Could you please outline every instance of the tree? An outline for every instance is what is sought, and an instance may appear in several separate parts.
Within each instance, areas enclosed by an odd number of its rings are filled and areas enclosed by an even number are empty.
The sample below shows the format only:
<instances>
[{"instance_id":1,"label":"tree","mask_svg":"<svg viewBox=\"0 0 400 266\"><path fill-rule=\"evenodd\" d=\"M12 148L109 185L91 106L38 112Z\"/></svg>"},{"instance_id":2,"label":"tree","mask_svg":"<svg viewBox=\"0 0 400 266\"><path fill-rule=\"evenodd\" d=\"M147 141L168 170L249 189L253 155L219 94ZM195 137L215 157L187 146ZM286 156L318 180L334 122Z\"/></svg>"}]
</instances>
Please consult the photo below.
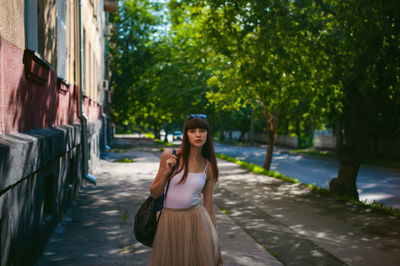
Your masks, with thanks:
<instances>
[{"instance_id":1,"label":"tree","mask_svg":"<svg viewBox=\"0 0 400 266\"><path fill-rule=\"evenodd\" d=\"M328 1L321 4L321 8L329 18L326 25L326 33L321 37L332 65L333 75L337 85L343 93L343 110L336 113L340 127L344 129L346 144L339 151L339 157L340 167L338 177L332 180L330 184L331 191L358 199L356 184L357 173L364 156L368 150L369 142L373 137L388 132L398 134L400 121L398 116L393 117L393 113L399 113L400 109L399 100L400 80L399 76L400 70L400 24L398 20L400 12L400 8L396 0L390 1L364 1L362 4L356 1L345 2L339 1Z\"/></svg>"},{"instance_id":2,"label":"tree","mask_svg":"<svg viewBox=\"0 0 400 266\"><path fill-rule=\"evenodd\" d=\"M185 114L201 112L213 113L213 109L205 97L207 90L206 82L210 75L201 52L201 43L195 39L196 29L189 23L185 22L184 14L173 12L169 14L165 13L162 4L152 3L146 0L126 0L121 3L119 14L112 19L115 25L111 40L112 44L111 59L113 74L112 82L114 118L115 122L138 124L144 127L152 127L156 138L160 137L159 132L162 127L168 132L176 124L184 119ZM169 29L168 25L162 24L162 19L157 16L161 14L168 17L174 21Z\"/></svg>"},{"instance_id":3,"label":"tree","mask_svg":"<svg viewBox=\"0 0 400 266\"><path fill-rule=\"evenodd\" d=\"M248 104L255 106L259 104L263 105L268 143L264 168L269 169L271 163L275 138L277 133L279 116L283 113L287 116L294 109L300 106L303 113L296 113L297 120L318 121L321 116L321 112L315 101L319 99L312 94L312 88L319 90L318 85L311 78L315 72L310 62L310 58L316 60L311 51L311 47L306 45L313 42L312 35L299 28L299 22L295 20L299 18L304 20L302 16L295 17L296 7L293 3L285 1L211 1L193 1L191 6L193 16L203 16L202 31L203 37L207 43L215 52L213 63L213 76L209 81L209 85L220 89L209 94L209 98L218 105L229 106L237 109ZM302 97L305 101L299 101Z\"/></svg>"},{"instance_id":4,"label":"tree","mask_svg":"<svg viewBox=\"0 0 400 266\"><path fill-rule=\"evenodd\" d=\"M140 1L136 0L125 0L120 2L118 14L111 17L111 20L114 25L110 41L110 66L112 70L111 86L112 94L112 98L113 120L117 123L138 123L145 121L147 117L155 118L155 115L147 115L150 110L153 110L151 102L148 100L150 96L146 88L140 84L142 77L153 61L154 52L151 48L154 41L154 35L160 22L158 18L150 10L157 10L159 7L145 0Z\"/></svg>"},{"instance_id":5,"label":"tree","mask_svg":"<svg viewBox=\"0 0 400 266\"><path fill-rule=\"evenodd\" d=\"M330 186L332 191L352 197L358 198L355 182L362 157L369 144L370 138L380 134L378 129L382 127L391 132L399 132L399 118L390 114L399 112L399 23L397 19L400 13L396 1L368 1L362 4L356 1L249 1L241 0L229 1L206 0L202 1L188 1L193 16L204 16L201 34L214 52L213 75L208 85L219 88L208 96L218 105L227 105L232 106L258 102L264 107L269 143L264 167L268 169L271 160L274 137L276 133L278 117L286 119L286 129L307 130L318 128L323 122L338 125L338 136L344 128L345 147L339 151L340 168L338 178L333 180Z\"/></svg>"}]
</instances>

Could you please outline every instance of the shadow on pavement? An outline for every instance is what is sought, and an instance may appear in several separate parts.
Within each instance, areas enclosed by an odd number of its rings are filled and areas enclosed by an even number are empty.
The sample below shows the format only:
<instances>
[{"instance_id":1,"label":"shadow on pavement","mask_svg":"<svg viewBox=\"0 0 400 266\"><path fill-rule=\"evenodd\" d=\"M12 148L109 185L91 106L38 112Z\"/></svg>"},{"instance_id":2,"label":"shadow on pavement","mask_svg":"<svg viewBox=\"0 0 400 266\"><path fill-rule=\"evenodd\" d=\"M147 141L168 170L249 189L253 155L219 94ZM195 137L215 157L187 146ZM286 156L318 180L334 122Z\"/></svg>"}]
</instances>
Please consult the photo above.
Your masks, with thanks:
<instances>
[{"instance_id":1,"label":"shadow on pavement","mask_svg":"<svg viewBox=\"0 0 400 266\"><path fill-rule=\"evenodd\" d=\"M218 187L216 197L216 205L225 210L227 214L253 238L277 256L286 265L382 265L398 265L400 261L400 218L374 212L369 209L341 201L338 197L330 195L323 195L311 192L305 185L289 183L284 181L250 173L238 175L234 174L223 176ZM234 166L228 162L220 161L219 166L222 171L234 172Z\"/></svg>"}]
</instances>

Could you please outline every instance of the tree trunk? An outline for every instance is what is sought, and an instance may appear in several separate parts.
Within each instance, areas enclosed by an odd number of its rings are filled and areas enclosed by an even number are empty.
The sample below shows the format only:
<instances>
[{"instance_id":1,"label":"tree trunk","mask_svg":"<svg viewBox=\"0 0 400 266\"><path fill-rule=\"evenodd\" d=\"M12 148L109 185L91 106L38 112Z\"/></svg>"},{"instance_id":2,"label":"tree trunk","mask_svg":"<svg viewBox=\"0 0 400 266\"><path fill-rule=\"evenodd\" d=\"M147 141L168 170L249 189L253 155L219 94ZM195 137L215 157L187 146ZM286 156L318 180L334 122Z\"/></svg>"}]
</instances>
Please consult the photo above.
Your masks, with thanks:
<instances>
[{"instance_id":1,"label":"tree trunk","mask_svg":"<svg viewBox=\"0 0 400 266\"><path fill-rule=\"evenodd\" d=\"M329 186L329 190L334 193L345 196L348 196L353 199L358 200L359 198L356 183L357 176L361 161L361 155L360 150L358 150L353 147L345 145L340 151L338 157L340 165L338 177L331 180Z\"/></svg>"},{"instance_id":2,"label":"tree trunk","mask_svg":"<svg viewBox=\"0 0 400 266\"><path fill-rule=\"evenodd\" d=\"M374 114L371 110L372 103L371 103L360 96L351 99L350 103L351 113L350 128L347 137L347 130L346 133L346 144L340 150L338 156L340 167L337 178L332 179L329 185L329 190L340 195L345 195L357 200L359 199L356 185L356 181L359 168L364 156L368 142L368 134L371 129L374 119Z\"/></svg>"},{"instance_id":3,"label":"tree trunk","mask_svg":"<svg viewBox=\"0 0 400 266\"><path fill-rule=\"evenodd\" d=\"M274 142L276 137L276 133L278 124L278 116L279 112L277 111L273 113L275 114L269 114L265 106L264 107L264 113L266 121L267 127L267 141L266 156L263 168L269 171L272 159L274 146Z\"/></svg>"},{"instance_id":4,"label":"tree trunk","mask_svg":"<svg viewBox=\"0 0 400 266\"><path fill-rule=\"evenodd\" d=\"M168 135L169 131L167 126L165 129L164 143L168 143Z\"/></svg>"},{"instance_id":5,"label":"tree trunk","mask_svg":"<svg viewBox=\"0 0 400 266\"><path fill-rule=\"evenodd\" d=\"M267 142L268 142L266 150L266 156L263 168L267 170L270 170L270 164L271 166L273 152L274 146L274 135L273 131L269 130L267 130Z\"/></svg>"},{"instance_id":6,"label":"tree trunk","mask_svg":"<svg viewBox=\"0 0 400 266\"><path fill-rule=\"evenodd\" d=\"M254 143L254 109L252 106L251 115L251 119L250 130L249 139L250 145L253 145Z\"/></svg>"},{"instance_id":7,"label":"tree trunk","mask_svg":"<svg viewBox=\"0 0 400 266\"><path fill-rule=\"evenodd\" d=\"M340 119L337 123L336 128L336 154L339 154L343 146L343 140L342 131L341 122Z\"/></svg>"},{"instance_id":8,"label":"tree trunk","mask_svg":"<svg viewBox=\"0 0 400 266\"><path fill-rule=\"evenodd\" d=\"M158 125L154 125L154 136L156 139L160 139L160 127Z\"/></svg>"},{"instance_id":9,"label":"tree trunk","mask_svg":"<svg viewBox=\"0 0 400 266\"><path fill-rule=\"evenodd\" d=\"M238 142L243 142L244 136L244 132L242 131L240 131L240 135L238 139Z\"/></svg>"},{"instance_id":10,"label":"tree trunk","mask_svg":"<svg viewBox=\"0 0 400 266\"><path fill-rule=\"evenodd\" d=\"M220 135L220 140L223 141L225 140L224 129L223 125L221 122Z\"/></svg>"},{"instance_id":11,"label":"tree trunk","mask_svg":"<svg viewBox=\"0 0 400 266\"><path fill-rule=\"evenodd\" d=\"M165 134L164 141L163 139L164 143L168 143L168 135L170 127L168 125L164 127Z\"/></svg>"}]
</instances>

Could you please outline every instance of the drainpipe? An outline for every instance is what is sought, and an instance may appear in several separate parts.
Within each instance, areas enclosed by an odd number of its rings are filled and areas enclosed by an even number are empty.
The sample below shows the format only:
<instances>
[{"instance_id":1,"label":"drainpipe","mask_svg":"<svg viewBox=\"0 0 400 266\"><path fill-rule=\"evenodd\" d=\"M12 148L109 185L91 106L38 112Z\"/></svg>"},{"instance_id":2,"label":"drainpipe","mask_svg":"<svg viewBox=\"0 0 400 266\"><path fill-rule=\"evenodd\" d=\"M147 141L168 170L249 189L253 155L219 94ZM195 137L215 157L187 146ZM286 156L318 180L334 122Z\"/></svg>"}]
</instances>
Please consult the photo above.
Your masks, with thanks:
<instances>
[{"instance_id":1,"label":"drainpipe","mask_svg":"<svg viewBox=\"0 0 400 266\"><path fill-rule=\"evenodd\" d=\"M107 144L107 116L104 112L104 102L103 100L102 111L102 115L104 122L103 130L104 142L104 147L106 151L112 150L111 149ZM105 93L104 94L105 96Z\"/></svg>"},{"instance_id":2,"label":"drainpipe","mask_svg":"<svg viewBox=\"0 0 400 266\"><path fill-rule=\"evenodd\" d=\"M79 96L79 118L81 121L82 129L81 133L82 153L83 167L82 169L83 173L83 177L92 184L96 184L97 179L93 176L88 173L88 162L89 158L88 154L88 145L87 122L87 117L83 111L83 84L82 79L83 75L82 64L82 51L83 47L82 40L82 25L81 16L82 2L83 1L79 0L78 14L79 40L79 91L80 89Z\"/></svg>"},{"instance_id":3,"label":"drainpipe","mask_svg":"<svg viewBox=\"0 0 400 266\"><path fill-rule=\"evenodd\" d=\"M109 151L112 149L108 146L107 139L107 128L108 130L107 123L107 116L105 112L104 111L104 107L106 104L106 102L108 107L108 92L109 86L107 81L107 88L104 88L103 86L103 98L102 111L102 115L104 122L104 129L103 133L104 137L104 147L105 151ZM109 48L108 43L103 30L103 34L104 46L107 52L107 56ZM105 18L105 25L109 25L109 18L108 13L106 13ZM108 58L104 59L107 60L108 60Z\"/></svg>"}]
</instances>

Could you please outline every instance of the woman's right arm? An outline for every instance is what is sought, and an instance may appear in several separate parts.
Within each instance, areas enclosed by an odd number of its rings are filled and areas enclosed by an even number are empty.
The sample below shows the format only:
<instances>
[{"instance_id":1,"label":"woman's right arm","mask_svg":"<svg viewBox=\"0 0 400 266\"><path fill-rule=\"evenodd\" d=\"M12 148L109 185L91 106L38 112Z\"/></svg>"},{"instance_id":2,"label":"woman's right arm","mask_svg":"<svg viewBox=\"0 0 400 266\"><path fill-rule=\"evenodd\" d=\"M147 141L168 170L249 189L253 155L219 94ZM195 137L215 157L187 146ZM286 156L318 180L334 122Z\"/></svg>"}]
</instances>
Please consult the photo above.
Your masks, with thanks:
<instances>
[{"instance_id":1,"label":"woman's right arm","mask_svg":"<svg viewBox=\"0 0 400 266\"><path fill-rule=\"evenodd\" d=\"M169 176L172 170L176 163L176 156L172 154L172 150L165 150L162 155L161 158L158 172L155 179L150 187L150 192L151 196L153 199L157 199L163 192Z\"/></svg>"}]
</instances>

